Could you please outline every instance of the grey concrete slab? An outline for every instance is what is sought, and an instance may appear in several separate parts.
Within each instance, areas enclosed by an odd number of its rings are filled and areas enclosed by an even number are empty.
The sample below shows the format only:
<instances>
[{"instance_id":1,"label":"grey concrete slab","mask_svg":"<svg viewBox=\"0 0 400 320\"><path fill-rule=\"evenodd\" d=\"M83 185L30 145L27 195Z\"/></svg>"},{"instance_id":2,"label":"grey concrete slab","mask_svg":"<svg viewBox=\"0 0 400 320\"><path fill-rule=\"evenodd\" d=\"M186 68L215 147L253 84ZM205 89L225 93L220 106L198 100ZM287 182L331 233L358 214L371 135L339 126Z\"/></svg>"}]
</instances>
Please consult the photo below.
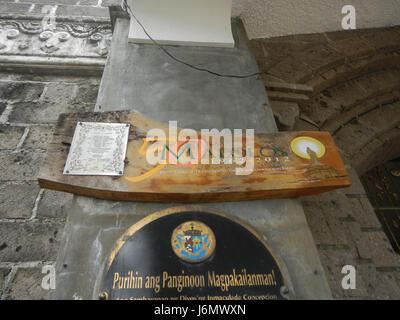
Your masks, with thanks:
<instances>
[{"instance_id":1,"label":"grey concrete slab","mask_svg":"<svg viewBox=\"0 0 400 320\"><path fill-rule=\"evenodd\" d=\"M257 76L245 79L229 78L223 78L188 68L188 67L173 60L155 45L137 44L129 43L126 39L128 35L129 19L119 19L115 29L110 53L103 76L95 111L134 110L155 120L165 122L169 120L178 120L178 127L195 129L208 128L254 129L261 132L276 131L276 126L263 84ZM239 20L233 20L233 28L236 47L232 49L220 48L166 46L168 51L178 58L201 67L220 73L237 75L250 74L258 72L257 64L249 49L245 32Z\"/></svg>"},{"instance_id":2,"label":"grey concrete slab","mask_svg":"<svg viewBox=\"0 0 400 320\"><path fill-rule=\"evenodd\" d=\"M276 131L276 126L262 82L256 78L248 79L236 79L220 78L188 69L180 64L174 63L153 45L139 45L128 43L129 20L117 18L115 26L111 52L108 59L100 88L96 107L97 111L124 110L135 110L158 121L178 120L178 126L196 129L207 128L252 128L259 132ZM97 297L99 284L104 264L115 242L127 228L149 214L164 209L180 205L171 203L149 203L108 201L75 196L68 211L68 217L57 262L57 288L52 297L58 299L71 299L76 298L91 299ZM331 293L309 228L300 202L296 199L272 200L201 204L206 207L218 209L238 218L251 225L265 238L282 264L291 298L304 299L331 299ZM257 67L248 47L245 32L239 20L232 23L237 48L231 49L193 48L168 47L177 55L194 63L223 72L239 74L255 72Z\"/></svg>"}]
</instances>

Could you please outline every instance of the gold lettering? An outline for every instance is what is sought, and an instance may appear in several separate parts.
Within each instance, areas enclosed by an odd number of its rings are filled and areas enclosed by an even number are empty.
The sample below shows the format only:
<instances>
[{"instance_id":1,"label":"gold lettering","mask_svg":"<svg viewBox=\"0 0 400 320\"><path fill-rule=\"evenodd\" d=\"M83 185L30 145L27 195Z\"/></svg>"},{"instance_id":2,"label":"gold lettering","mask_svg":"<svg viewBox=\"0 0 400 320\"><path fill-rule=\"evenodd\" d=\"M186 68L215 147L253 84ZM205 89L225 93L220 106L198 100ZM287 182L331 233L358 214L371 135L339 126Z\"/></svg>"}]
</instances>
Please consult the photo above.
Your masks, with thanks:
<instances>
[{"instance_id":1,"label":"gold lettering","mask_svg":"<svg viewBox=\"0 0 400 320\"><path fill-rule=\"evenodd\" d=\"M120 273L116 272L115 271L114 276L113 289L115 289L115 286L119 279L119 274Z\"/></svg>"},{"instance_id":2,"label":"gold lettering","mask_svg":"<svg viewBox=\"0 0 400 320\"><path fill-rule=\"evenodd\" d=\"M166 282L168 279L168 273L164 271L163 274L163 288L167 287L166 286Z\"/></svg>"},{"instance_id":3,"label":"gold lettering","mask_svg":"<svg viewBox=\"0 0 400 320\"><path fill-rule=\"evenodd\" d=\"M159 285L160 280L160 276L146 276L145 288L153 288L156 293L158 293L160 290L160 283Z\"/></svg>"}]
</instances>

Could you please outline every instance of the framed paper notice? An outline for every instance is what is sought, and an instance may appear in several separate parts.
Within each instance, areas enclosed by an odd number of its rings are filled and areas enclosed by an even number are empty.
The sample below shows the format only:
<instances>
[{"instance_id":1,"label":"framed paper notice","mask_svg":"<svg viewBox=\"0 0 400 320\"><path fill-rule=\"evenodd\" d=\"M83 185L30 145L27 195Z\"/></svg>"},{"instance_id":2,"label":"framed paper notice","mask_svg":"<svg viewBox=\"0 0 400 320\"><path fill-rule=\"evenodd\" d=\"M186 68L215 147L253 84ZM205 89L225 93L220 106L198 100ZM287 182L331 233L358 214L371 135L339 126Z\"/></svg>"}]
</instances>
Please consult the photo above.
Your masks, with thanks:
<instances>
[{"instance_id":1,"label":"framed paper notice","mask_svg":"<svg viewBox=\"0 0 400 320\"><path fill-rule=\"evenodd\" d=\"M91 175L114 176L122 176L124 171L124 162L126 153L130 124L110 123L88 122L78 122L75 130L70 149L63 173L67 175Z\"/></svg>"}]
</instances>

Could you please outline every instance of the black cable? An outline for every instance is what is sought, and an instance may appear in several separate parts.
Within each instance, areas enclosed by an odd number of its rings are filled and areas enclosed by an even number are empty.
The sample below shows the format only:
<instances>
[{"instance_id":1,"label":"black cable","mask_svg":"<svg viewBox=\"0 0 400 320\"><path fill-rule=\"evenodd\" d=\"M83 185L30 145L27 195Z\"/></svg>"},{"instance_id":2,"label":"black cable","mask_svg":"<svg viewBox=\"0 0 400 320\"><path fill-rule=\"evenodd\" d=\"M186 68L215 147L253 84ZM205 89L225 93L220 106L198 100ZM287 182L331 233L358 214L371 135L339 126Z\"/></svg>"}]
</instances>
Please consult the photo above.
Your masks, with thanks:
<instances>
[{"instance_id":1,"label":"black cable","mask_svg":"<svg viewBox=\"0 0 400 320\"><path fill-rule=\"evenodd\" d=\"M128 4L126 0L124 3L126 8L130 11L131 16L133 17L143 30L147 37L167 55L172 59L177 62L186 65L186 66L195 70L208 73L219 77L232 78L242 78L240 79L248 78L260 75L262 74L261 72L257 72L252 74L246 75L239 75L223 74L209 70L205 68L199 67L191 64L178 58L177 58L168 51L164 46L160 44L150 36L146 29L133 13L132 10Z\"/></svg>"}]
</instances>

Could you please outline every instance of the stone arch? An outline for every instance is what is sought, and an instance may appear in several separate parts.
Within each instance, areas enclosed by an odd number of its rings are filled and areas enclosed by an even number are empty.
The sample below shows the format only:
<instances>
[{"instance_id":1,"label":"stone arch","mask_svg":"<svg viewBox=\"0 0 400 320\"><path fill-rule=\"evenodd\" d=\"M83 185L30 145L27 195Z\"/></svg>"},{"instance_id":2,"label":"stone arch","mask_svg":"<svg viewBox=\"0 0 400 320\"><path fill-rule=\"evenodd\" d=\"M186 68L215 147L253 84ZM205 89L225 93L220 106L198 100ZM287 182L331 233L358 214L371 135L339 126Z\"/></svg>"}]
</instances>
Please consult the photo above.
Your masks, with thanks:
<instances>
[{"instance_id":1,"label":"stone arch","mask_svg":"<svg viewBox=\"0 0 400 320\"><path fill-rule=\"evenodd\" d=\"M289 130L313 130L330 131L341 151L345 162L353 167L360 175L375 166L400 156L400 27L333 32L320 34L298 35L267 39L256 39L251 41L256 57L260 67L274 113L282 129Z\"/></svg>"}]
</instances>

